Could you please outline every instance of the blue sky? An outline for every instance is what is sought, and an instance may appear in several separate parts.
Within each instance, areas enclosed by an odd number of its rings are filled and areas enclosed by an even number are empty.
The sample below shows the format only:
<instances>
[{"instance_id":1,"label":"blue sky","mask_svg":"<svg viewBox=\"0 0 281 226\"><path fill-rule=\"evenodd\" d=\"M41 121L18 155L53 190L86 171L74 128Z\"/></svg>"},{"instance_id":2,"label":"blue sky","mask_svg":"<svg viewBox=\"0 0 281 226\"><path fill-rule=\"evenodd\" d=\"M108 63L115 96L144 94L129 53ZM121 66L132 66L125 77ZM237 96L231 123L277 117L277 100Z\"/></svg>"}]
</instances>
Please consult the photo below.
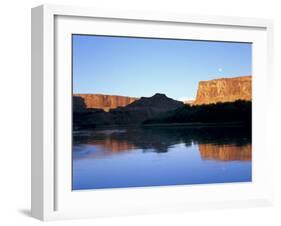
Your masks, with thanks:
<instances>
[{"instance_id":1,"label":"blue sky","mask_svg":"<svg viewBox=\"0 0 281 226\"><path fill-rule=\"evenodd\" d=\"M247 75L251 75L251 58L252 52L251 44L247 43L218 42L202 41L137 38L115 37L105 36L73 35L73 93L94 93L118 95L137 97L146 96L151 96L157 93L163 93L172 98L180 100L195 98L198 84L202 80L207 80L224 77L231 77Z\"/></svg>"}]
</instances>

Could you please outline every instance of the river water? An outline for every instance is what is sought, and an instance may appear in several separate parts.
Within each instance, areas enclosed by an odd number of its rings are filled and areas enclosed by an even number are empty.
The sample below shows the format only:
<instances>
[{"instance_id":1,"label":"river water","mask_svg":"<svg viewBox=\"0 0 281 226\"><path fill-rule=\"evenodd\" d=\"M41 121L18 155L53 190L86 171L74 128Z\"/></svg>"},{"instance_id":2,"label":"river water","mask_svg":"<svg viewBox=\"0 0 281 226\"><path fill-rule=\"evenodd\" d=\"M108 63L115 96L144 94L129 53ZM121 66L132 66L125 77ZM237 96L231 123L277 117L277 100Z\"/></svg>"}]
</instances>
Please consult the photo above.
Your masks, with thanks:
<instances>
[{"instance_id":1,"label":"river water","mask_svg":"<svg viewBox=\"0 0 281 226\"><path fill-rule=\"evenodd\" d=\"M72 167L73 171L72 186L73 190L90 189L134 187L155 186L197 184L241 182L250 182L252 179L252 150L250 133L243 127L211 127L207 128L173 127L150 127L146 128L124 128L98 129L90 131L73 131Z\"/></svg>"}]
</instances>

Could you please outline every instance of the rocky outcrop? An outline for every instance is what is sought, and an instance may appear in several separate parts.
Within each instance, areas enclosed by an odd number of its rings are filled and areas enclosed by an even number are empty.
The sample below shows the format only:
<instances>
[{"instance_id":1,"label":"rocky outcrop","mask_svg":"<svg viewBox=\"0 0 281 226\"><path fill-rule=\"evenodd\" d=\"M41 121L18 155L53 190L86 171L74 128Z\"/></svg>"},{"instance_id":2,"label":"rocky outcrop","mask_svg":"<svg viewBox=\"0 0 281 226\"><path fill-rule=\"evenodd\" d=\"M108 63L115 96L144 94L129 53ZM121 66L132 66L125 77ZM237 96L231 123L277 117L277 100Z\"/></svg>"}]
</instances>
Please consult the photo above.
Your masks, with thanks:
<instances>
[{"instance_id":1,"label":"rocky outcrop","mask_svg":"<svg viewBox=\"0 0 281 226\"><path fill-rule=\"evenodd\" d=\"M184 106L183 102L172 99L163 94L157 93L151 97L142 97L134 102L124 107L117 108L109 111L113 116L115 123L120 124L131 124L140 123L150 118L155 117L161 113L168 112L166 111L171 111Z\"/></svg>"},{"instance_id":2,"label":"rocky outcrop","mask_svg":"<svg viewBox=\"0 0 281 226\"><path fill-rule=\"evenodd\" d=\"M183 102L175 100L166 96L165 94L156 93L156 94L151 97L142 97L138 100L126 106L124 109L133 110L141 110L148 109L160 112L164 112L177 109L178 108L184 106Z\"/></svg>"},{"instance_id":3,"label":"rocky outcrop","mask_svg":"<svg viewBox=\"0 0 281 226\"><path fill-rule=\"evenodd\" d=\"M196 99L193 103L193 105L209 104L221 102L233 102L237 100L248 100L248 101L252 99L252 76L240 76L242 77L225 78L217 79L206 81L200 81L197 93Z\"/></svg>"},{"instance_id":4,"label":"rocky outcrop","mask_svg":"<svg viewBox=\"0 0 281 226\"><path fill-rule=\"evenodd\" d=\"M125 106L133 102L139 98L114 95L91 94L74 94L73 97L73 111L76 112L82 112L87 110L88 109L103 109L104 111L108 111L115 108Z\"/></svg>"}]
</instances>

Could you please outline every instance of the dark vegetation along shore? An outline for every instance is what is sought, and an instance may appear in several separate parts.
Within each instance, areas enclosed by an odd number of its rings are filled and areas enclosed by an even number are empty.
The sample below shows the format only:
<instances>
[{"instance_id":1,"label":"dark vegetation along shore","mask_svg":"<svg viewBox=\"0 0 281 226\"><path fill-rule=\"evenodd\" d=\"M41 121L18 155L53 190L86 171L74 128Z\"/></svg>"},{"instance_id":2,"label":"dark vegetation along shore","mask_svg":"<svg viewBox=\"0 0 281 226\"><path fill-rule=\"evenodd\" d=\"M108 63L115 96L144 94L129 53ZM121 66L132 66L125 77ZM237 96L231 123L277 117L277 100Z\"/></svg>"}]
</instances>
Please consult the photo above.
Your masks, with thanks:
<instances>
[{"instance_id":1,"label":"dark vegetation along shore","mask_svg":"<svg viewBox=\"0 0 281 226\"><path fill-rule=\"evenodd\" d=\"M217 123L240 123L244 125L251 125L252 104L251 101L245 101L239 100L234 102L220 103L204 105L195 105L193 106L187 105L181 108L171 111L162 114L157 117L145 121L142 123L146 125L153 124L173 124L175 123L179 125L183 123L187 125L190 123L190 125L196 125L195 123L199 123L197 125L200 125L200 123Z\"/></svg>"}]
</instances>

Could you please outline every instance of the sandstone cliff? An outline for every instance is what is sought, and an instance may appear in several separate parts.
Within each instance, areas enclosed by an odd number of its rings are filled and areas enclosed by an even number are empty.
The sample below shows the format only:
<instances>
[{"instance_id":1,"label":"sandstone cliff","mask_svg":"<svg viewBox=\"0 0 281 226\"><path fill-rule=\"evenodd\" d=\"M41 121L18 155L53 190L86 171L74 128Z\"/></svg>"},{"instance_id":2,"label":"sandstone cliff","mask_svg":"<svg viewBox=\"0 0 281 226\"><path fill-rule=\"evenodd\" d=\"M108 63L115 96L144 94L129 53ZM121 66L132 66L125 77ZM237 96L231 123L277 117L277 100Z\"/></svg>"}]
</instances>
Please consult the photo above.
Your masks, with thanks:
<instances>
[{"instance_id":1,"label":"sandstone cliff","mask_svg":"<svg viewBox=\"0 0 281 226\"><path fill-rule=\"evenodd\" d=\"M221 102L232 102L238 100L252 100L252 76L240 76L242 77L225 78L217 79L206 81L200 81L197 93L196 99L193 103L194 105L209 104Z\"/></svg>"},{"instance_id":2,"label":"sandstone cliff","mask_svg":"<svg viewBox=\"0 0 281 226\"><path fill-rule=\"evenodd\" d=\"M75 112L79 112L84 111L88 109L103 109L104 111L108 111L115 108L125 106L133 102L139 98L113 95L92 94L74 94L73 97L73 111Z\"/></svg>"}]
</instances>

